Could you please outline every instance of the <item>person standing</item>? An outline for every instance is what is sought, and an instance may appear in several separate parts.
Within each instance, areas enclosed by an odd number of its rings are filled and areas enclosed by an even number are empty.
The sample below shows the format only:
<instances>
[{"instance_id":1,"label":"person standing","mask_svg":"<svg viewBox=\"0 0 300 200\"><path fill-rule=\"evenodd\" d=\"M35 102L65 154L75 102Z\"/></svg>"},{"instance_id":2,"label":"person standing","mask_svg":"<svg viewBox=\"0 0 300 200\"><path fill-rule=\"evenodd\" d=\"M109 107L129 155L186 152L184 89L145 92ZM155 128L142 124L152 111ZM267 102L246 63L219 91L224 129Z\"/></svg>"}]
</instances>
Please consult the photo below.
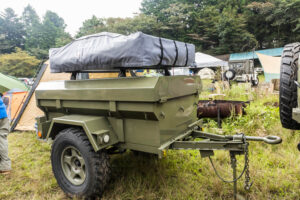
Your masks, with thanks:
<instances>
[{"instance_id":1,"label":"person standing","mask_svg":"<svg viewBox=\"0 0 300 200\"><path fill-rule=\"evenodd\" d=\"M0 174L6 174L10 173L11 169L11 161L9 157L8 156L8 144L7 137L9 133L9 125L10 127L9 121L7 117L6 107L5 106L2 99L2 95L0 92Z\"/></svg>"}]
</instances>

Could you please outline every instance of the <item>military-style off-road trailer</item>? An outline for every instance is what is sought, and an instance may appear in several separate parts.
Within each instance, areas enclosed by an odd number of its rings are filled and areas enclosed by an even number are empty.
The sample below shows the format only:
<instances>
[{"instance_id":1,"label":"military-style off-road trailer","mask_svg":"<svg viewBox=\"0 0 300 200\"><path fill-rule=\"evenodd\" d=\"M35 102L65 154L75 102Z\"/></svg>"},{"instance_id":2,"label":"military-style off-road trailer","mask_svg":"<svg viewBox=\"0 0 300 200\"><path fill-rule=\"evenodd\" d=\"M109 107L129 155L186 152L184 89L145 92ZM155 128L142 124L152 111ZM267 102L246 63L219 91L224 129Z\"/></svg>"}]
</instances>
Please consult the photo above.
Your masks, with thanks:
<instances>
[{"instance_id":1,"label":"military-style off-road trailer","mask_svg":"<svg viewBox=\"0 0 300 200\"><path fill-rule=\"evenodd\" d=\"M270 144L277 144L281 142L280 138L275 136L259 137L246 136L242 134L228 135L220 135L202 132L201 120L197 119L197 107L201 86L201 78L194 76L161 76L157 77L126 77L92 80L72 80L57 82L48 82L40 84L36 91L37 105L46 115L37 119L38 127L38 138L46 140L53 140L51 155L51 160L53 171L59 185L68 196L88 197L101 196L105 186L109 182L110 170L108 157L110 153L120 153L126 150L131 150L156 154L161 159L168 149L190 149L199 150L203 158L212 156L214 150L226 150L230 151L232 166L234 170L233 177L234 186L236 194L236 182L242 175L246 173L246 188L250 187L248 172L248 141L263 141ZM171 66L184 66L191 65L189 59L193 60L193 50L193 46L175 41L152 37L153 41L152 57L148 59L151 52L143 57L142 65L127 67L128 63L136 63L126 51L109 61L113 66L117 57L118 67L113 68L122 71L135 68L152 68L167 69ZM94 64L104 60L98 59L104 54L108 56L107 52L117 45L117 51L122 51L123 46L128 46L128 41L137 40L144 36L142 42L149 41L146 35L139 35L129 36L129 39L124 36L120 36L107 38L107 34L98 36L106 41L110 39L109 48L97 53L97 59L90 59L82 66L82 61L78 64L73 65L74 57L85 54L89 51L86 44L92 47L100 41L93 41L95 36L82 39L70 45L50 54L50 65L56 72L62 70L73 73L74 77L76 73L95 68L106 64ZM236 177L236 160L235 155L245 154L245 166L240 176ZM73 54L65 51L73 45L81 46L82 54L75 53L73 57L57 60L60 54L64 55ZM166 49L167 45L174 45L174 50ZM150 60L157 64L153 65L146 63ZM154 52L156 47L160 50L158 54ZM78 70L78 66L82 68L82 71Z\"/></svg>"}]
</instances>

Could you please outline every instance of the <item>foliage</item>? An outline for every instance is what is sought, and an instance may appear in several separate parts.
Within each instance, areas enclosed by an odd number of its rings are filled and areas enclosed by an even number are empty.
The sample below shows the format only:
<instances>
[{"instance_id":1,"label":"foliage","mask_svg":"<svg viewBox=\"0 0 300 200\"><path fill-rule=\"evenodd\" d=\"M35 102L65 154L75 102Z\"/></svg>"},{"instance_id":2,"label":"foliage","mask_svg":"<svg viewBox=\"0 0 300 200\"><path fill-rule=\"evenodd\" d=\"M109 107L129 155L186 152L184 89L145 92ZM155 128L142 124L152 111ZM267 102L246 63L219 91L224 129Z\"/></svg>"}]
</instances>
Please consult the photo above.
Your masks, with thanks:
<instances>
[{"instance_id":1,"label":"foliage","mask_svg":"<svg viewBox=\"0 0 300 200\"><path fill-rule=\"evenodd\" d=\"M41 22L41 20L35 10L31 5L27 5L24 9L21 17L17 17L17 16L11 8L7 8L4 14L0 16L0 53L12 53L16 47L20 48L27 51L31 54L40 59L44 59L48 57L48 52L49 48L57 47L62 46L70 42L72 38L69 33L64 32L66 26L64 20L55 13L51 11L47 11Z\"/></svg>"},{"instance_id":2,"label":"foliage","mask_svg":"<svg viewBox=\"0 0 300 200\"><path fill-rule=\"evenodd\" d=\"M143 0L141 4L141 13L131 18L98 18L95 16L89 19L85 20L75 36L76 38L87 35L105 31L125 34L125 35L139 31L153 35L191 43L195 44L196 50L212 54L226 54L235 52L250 51L254 49L259 49L281 47L288 43L300 41L300 0L294 0L220 0ZM0 13L0 54L13 53L16 47L26 51L30 54L41 60L46 59L50 48L59 47L63 46L73 40L70 34L65 31L66 24L62 18L52 11L47 11L41 20L32 6L28 5L24 9L22 16L18 17L11 8L5 9L3 13Z\"/></svg>"},{"instance_id":3,"label":"foliage","mask_svg":"<svg viewBox=\"0 0 300 200\"><path fill-rule=\"evenodd\" d=\"M2 60L0 66L1 72L17 76L25 76L29 77L33 75L40 61L36 59L42 60L48 58L48 52L50 48L63 46L71 41L72 39L71 35L64 30L66 26L63 19L55 13L51 11L47 11L41 22L41 20L32 6L29 5L25 7L21 17L18 17L11 8L5 9L4 13L0 15L0 55ZM17 48L16 52L13 51Z\"/></svg>"},{"instance_id":4,"label":"foliage","mask_svg":"<svg viewBox=\"0 0 300 200\"><path fill-rule=\"evenodd\" d=\"M88 19L83 22L82 27L80 27L76 37L81 37L81 36L93 34L98 32L101 28L105 26L103 21L101 20L103 19L98 19L94 14L91 19Z\"/></svg>"},{"instance_id":5,"label":"foliage","mask_svg":"<svg viewBox=\"0 0 300 200\"><path fill-rule=\"evenodd\" d=\"M48 50L51 48L55 47L62 46L68 43L72 40L70 34L66 33L64 30L66 26L63 19L60 17L55 13L51 11L47 11L43 19L43 23L38 23L34 26L32 28L34 33L30 34L28 34L33 38L28 38L28 43L32 45L27 46L26 50L30 52L39 58L43 59L47 57L48 57ZM36 53L37 48L42 50L41 52L46 49L45 54L40 55ZM32 36L36 35L36 37L32 37Z\"/></svg>"},{"instance_id":6,"label":"foliage","mask_svg":"<svg viewBox=\"0 0 300 200\"><path fill-rule=\"evenodd\" d=\"M42 25L40 21L40 19L35 10L29 5L25 7L22 15L23 22L25 26L25 32L26 30L25 39L25 50L26 50L32 54L39 58L43 58L44 57L43 53L39 53L42 51L41 47L43 42Z\"/></svg>"},{"instance_id":7,"label":"foliage","mask_svg":"<svg viewBox=\"0 0 300 200\"><path fill-rule=\"evenodd\" d=\"M271 0L273 1L253 2L246 6L245 16L247 16L248 30L255 35L260 47L261 48L282 46L288 43L294 42L300 40L300 1L294 0L281 1L279 0Z\"/></svg>"},{"instance_id":8,"label":"foliage","mask_svg":"<svg viewBox=\"0 0 300 200\"><path fill-rule=\"evenodd\" d=\"M225 0L204 0L200 1L172 0L165 1L159 0L143 0L141 10L145 15L154 16L169 30L165 34L172 38L175 32L177 39L192 42L196 44L198 50L208 51L215 54L220 54L244 51L255 49L280 47L287 43L299 41L300 17L300 2L297 0L289 0L285 1L277 0L241 0L237 1ZM179 25L180 22L189 27L188 28ZM176 24L172 23L172 19L176 19ZM168 15L172 9L174 14ZM180 16L184 16L184 20L180 19Z\"/></svg>"},{"instance_id":9,"label":"foliage","mask_svg":"<svg viewBox=\"0 0 300 200\"><path fill-rule=\"evenodd\" d=\"M4 12L3 17L0 17L0 54L3 53L9 53L13 51L16 47L23 47L24 37L23 39L24 33L24 27L20 20L15 13L12 8L6 8Z\"/></svg>"},{"instance_id":10,"label":"foliage","mask_svg":"<svg viewBox=\"0 0 300 200\"><path fill-rule=\"evenodd\" d=\"M106 31L107 32L113 32L123 34L128 34L133 33L139 31L150 34L157 33L155 34L156 36L160 28L162 28L158 23L157 25L157 21L155 17L147 16L142 14L131 18L98 18L94 16L90 19L84 21L82 27L80 27L79 31L76 36L77 38L86 35L93 34Z\"/></svg>"},{"instance_id":11,"label":"foliage","mask_svg":"<svg viewBox=\"0 0 300 200\"><path fill-rule=\"evenodd\" d=\"M84 22L76 37L80 37L88 34L106 31L114 32L124 34L128 34L139 31L158 36L194 43L197 50L215 54L222 54L245 51L250 51L257 49L279 47L291 42L299 41L300 21L300 4L298 0L289 0L285 1L275 0L263 0L259 1L251 0L241 0L237 1L225 0L204 0L198 1L194 0L190 1L184 0L143 0L141 10L142 13L132 18L120 19L122 18L98 18L94 16Z\"/></svg>"},{"instance_id":12,"label":"foliage","mask_svg":"<svg viewBox=\"0 0 300 200\"><path fill-rule=\"evenodd\" d=\"M254 36L246 30L246 26L244 17L238 14L231 10L227 10L229 11L224 11L221 15L217 25L217 29L219 38L219 47L216 48L216 53L222 53L220 54L231 53L241 51L246 51L251 49L255 49L256 46L257 48L257 42Z\"/></svg>"},{"instance_id":13,"label":"foliage","mask_svg":"<svg viewBox=\"0 0 300 200\"><path fill-rule=\"evenodd\" d=\"M0 55L0 71L5 74L18 77L33 77L35 74L35 72L40 61L33 56L29 55L26 51L22 51L20 48L16 48L16 52L14 53L8 54L4 54Z\"/></svg>"}]
</instances>

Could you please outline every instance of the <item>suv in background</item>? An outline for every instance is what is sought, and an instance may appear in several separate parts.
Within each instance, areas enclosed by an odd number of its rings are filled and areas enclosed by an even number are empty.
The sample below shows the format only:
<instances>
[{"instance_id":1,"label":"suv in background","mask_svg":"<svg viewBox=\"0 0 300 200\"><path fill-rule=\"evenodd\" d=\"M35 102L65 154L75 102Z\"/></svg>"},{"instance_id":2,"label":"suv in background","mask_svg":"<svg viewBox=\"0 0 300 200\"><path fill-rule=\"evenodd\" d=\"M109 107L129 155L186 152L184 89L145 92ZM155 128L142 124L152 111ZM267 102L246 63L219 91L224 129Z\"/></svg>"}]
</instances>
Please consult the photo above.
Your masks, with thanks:
<instances>
[{"instance_id":1,"label":"suv in background","mask_svg":"<svg viewBox=\"0 0 300 200\"><path fill-rule=\"evenodd\" d=\"M254 65L253 60L238 60L234 61L229 61L228 67L225 68L225 71L223 75L225 80L234 80L240 82L252 82L250 83L254 86L258 85L259 81L257 72L254 68Z\"/></svg>"}]
</instances>

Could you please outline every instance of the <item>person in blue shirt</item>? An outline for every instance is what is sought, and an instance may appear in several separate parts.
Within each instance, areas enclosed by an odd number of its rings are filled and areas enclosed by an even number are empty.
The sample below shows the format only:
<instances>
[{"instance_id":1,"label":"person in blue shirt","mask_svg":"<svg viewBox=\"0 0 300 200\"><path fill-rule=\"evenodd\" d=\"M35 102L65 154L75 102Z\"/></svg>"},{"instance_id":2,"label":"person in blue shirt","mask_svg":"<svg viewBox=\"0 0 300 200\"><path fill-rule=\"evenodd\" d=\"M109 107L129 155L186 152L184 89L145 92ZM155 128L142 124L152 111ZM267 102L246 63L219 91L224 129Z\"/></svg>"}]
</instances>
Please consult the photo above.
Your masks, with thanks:
<instances>
[{"instance_id":1,"label":"person in blue shirt","mask_svg":"<svg viewBox=\"0 0 300 200\"><path fill-rule=\"evenodd\" d=\"M3 96L0 92L0 174L6 174L10 173L11 169L11 161L9 157L8 156L8 144L7 137L9 133L9 125L10 127L9 121L7 117L6 107L3 102L2 97Z\"/></svg>"}]
</instances>

